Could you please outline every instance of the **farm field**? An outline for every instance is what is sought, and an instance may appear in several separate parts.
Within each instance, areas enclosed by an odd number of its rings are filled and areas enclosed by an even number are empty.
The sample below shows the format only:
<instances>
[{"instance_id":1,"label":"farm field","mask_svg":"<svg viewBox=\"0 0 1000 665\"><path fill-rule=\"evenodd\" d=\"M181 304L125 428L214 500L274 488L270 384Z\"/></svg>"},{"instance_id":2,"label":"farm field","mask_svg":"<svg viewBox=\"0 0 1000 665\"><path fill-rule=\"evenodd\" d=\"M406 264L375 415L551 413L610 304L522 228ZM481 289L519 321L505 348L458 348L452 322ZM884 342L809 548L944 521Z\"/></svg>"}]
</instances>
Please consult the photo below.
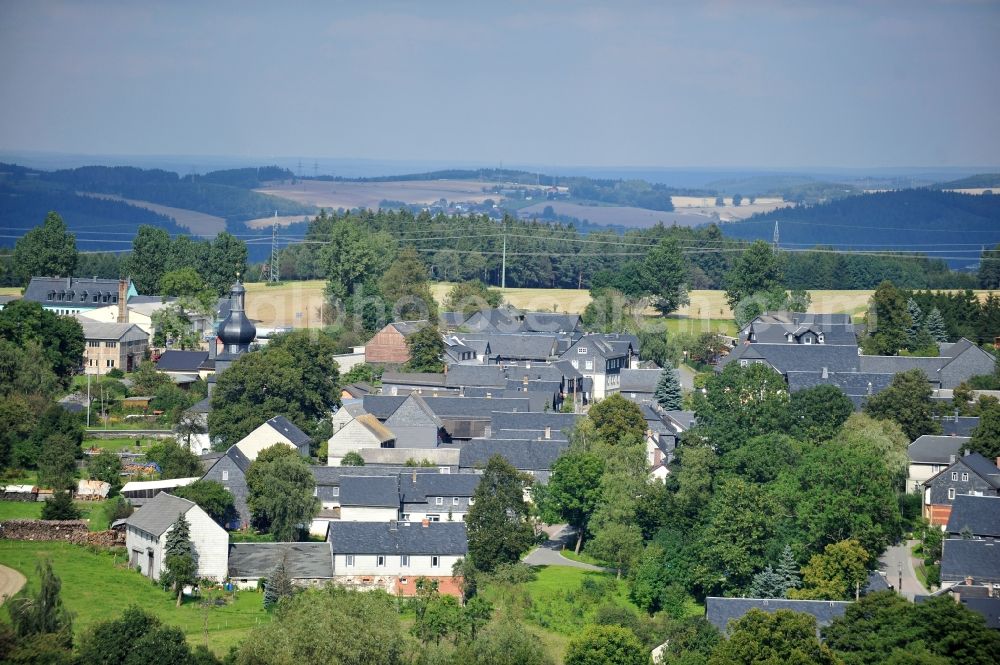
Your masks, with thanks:
<instances>
[{"instance_id":1,"label":"farm field","mask_svg":"<svg viewBox=\"0 0 1000 665\"><path fill-rule=\"evenodd\" d=\"M85 196L121 201L139 207L173 218L178 224L190 230L192 234L205 237L213 237L226 229L226 222L224 218L191 210L166 206L140 200L127 199L116 195L85 192L78 193Z\"/></svg>"},{"instance_id":2,"label":"farm field","mask_svg":"<svg viewBox=\"0 0 1000 665\"><path fill-rule=\"evenodd\" d=\"M712 218L706 215L685 211L664 212L629 206L591 205L562 201L544 201L518 209L519 216L528 218L541 215L547 206L551 206L556 213L586 220L593 224L608 225L616 225L641 228L650 227L662 222L664 225L695 226L712 222Z\"/></svg>"},{"instance_id":3,"label":"farm field","mask_svg":"<svg viewBox=\"0 0 1000 665\"><path fill-rule=\"evenodd\" d=\"M205 644L219 656L223 656L254 626L270 620L263 608L261 594L251 591L238 592L233 602L223 606L203 607L195 601L188 601L179 608L175 607L175 598L126 566L124 554L98 553L86 548L65 543L0 541L0 563L19 571L27 577L29 586L37 585L36 560L47 556L62 582L62 599L74 616L74 630L77 635L96 622L117 618L127 606L135 605L159 617L165 624L177 626L183 631L192 645Z\"/></svg>"},{"instance_id":4,"label":"farm field","mask_svg":"<svg viewBox=\"0 0 1000 665\"><path fill-rule=\"evenodd\" d=\"M319 280L284 283L276 287L269 287L264 283L247 283L247 315L264 327L319 327L321 323L320 309L326 305L323 296L324 282ZM555 307L559 311L581 313L590 301L589 291L573 289L550 289L510 288L503 291L504 299L516 307L529 310L551 310ZM690 304L682 308L667 321L678 320L696 321L694 328L716 329L716 321L730 319L732 315L722 290L698 290L690 292ZM872 290L816 290L810 292L812 299L811 312L841 312L856 315L864 312ZM441 304L452 285L448 283L435 283L430 286L435 299ZM681 323L674 324L668 322L668 326L684 327Z\"/></svg>"},{"instance_id":5,"label":"farm field","mask_svg":"<svg viewBox=\"0 0 1000 665\"><path fill-rule=\"evenodd\" d=\"M388 181L384 182L338 182L303 180L294 184L281 182L269 183L266 187L255 190L260 193L289 199L302 204L329 209L362 207L376 209L383 200L401 201L414 204L431 204L443 198L449 201L479 203L488 198L498 199L498 195L482 191L494 183L475 180Z\"/></svg>"}]
</instances>

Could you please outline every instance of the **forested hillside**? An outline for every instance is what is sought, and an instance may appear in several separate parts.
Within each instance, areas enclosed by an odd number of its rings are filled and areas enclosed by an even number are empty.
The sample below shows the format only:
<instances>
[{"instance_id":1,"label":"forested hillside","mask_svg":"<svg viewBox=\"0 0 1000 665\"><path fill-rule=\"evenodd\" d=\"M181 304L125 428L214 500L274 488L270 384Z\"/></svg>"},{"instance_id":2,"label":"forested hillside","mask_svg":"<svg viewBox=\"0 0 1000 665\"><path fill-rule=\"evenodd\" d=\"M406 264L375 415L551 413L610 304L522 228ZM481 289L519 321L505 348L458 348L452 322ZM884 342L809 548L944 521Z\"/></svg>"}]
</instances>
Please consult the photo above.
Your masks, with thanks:
<instances>
[{"instance_id":1,"label":"forested hillside","mask_svg":"<svg viewBox=\"0 0 1000 665\"><path fill-rule=\"evenodd\" d=\"M721 227L727 236L747 240L758 239L771 240L777 221L782 246L800 248L818 246L871 250L880 248L925 253L947 260L955 268L977 263L982 245L994 245L1000 242L1000 196L976 196L926 189L908 189L853 196L817 205L780 209Z\"/></svg>"},{"instance_id":2,"label":"forested hillside","mask_svg":"<svg viewBox=\"0 0 1000 665\"><path fill-rule=\"evenodd\" d=\"M80 232L81 250L124 250L141 224L157 226L174 235L190 232L172 218L135 205L84 194L111 195L214 215L241 229L239 222L273 214L309 214L313 209L289 200L264 195L250 190L265 181L292 177L290 172L274 167L218 171L199 176L181 176L169 171L128 167L85 167L47 172L9 164L0 164L0 226L11 231L9 238L0 238L0 247L13 245L17 237L41 222L49 211L58 211L72 231ZM101 235L86 235L95 231L103 231Z\"/></svg>"}]
</instances>

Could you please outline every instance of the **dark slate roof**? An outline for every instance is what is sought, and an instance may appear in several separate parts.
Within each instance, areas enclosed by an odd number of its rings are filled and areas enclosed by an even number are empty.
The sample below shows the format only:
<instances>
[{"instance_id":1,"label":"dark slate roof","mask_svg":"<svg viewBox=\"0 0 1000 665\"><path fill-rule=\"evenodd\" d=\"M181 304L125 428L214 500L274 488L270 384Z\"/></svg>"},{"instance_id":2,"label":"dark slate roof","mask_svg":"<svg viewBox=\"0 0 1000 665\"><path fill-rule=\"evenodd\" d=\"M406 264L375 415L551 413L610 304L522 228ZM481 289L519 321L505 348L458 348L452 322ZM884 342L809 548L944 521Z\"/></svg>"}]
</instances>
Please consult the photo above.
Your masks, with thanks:
<instances>
[{"instance_id":1,"label":"dark slate roof","mask_svg":"<svg viewBox=\"0 0 1000 665\"><path fill-rule=\"evenodd\" d=\"M425 526L420 523L394 522L387 523L375 522L353 522L331 521L328 528L327 539L335 554L438 555L464 555L467 551L467 535L465 522L432 522Z\"/></svg>"},{"instance_id":2,"label":"dark slate roof","mask_svg":"<svg viewBox=\"0 0 1000 665\"><path fill-rule=\"evenodd\" d=\"M227 451L225 456L229 457L245 474L251 465L251 460L239 449L237 445L233 445Z\"/></svg>"},{"instance_id":3,"label":"dark slate roof","mask_svg":"<svg viewBox=\"0 0 1000 665\"><path fill-rule=\"evenodd\" d=\"M796 339L806 332L811 331L818 335L823 334L823 344L844 345L857 344L856 332L853 324L822 325L814 324L772 323L752 323L752 330L755 336L754 341L758 343L800 343L787 341L787 335L792 334ZM745 339L746 335L741 334L741 339Z\"/></svg>"},{"instance_id":4,"label":"dark slate roof","mask_svg":"<svg viewBox=\"0 0 1000 665\"><path fill-rule=\"evenodd\" d=\"M170 528L177 520L180 515L184 514L197 504L188 500L174 496L165 492L161 492L147 502L127 519L126 524L137 528L156 537L160 536Z\"/></svg>"},{"instance_id":5,"label":"dark slate roof","mask_svg":"<svg viewBox=\"0 0 1000 665\"><path fill-rule=\"evenodd\" d=\"M962 449L970 442L970 437L927 435L922 435L908 445L908 456L911 463L942 464L949 464L960 458Z\"/></svg>"},{"instance_id":6,"label":"dark slate roof","mask_svg":"<svg viewBox=\"0 0 1000 665\"><path fill-rule=\"evenodd\" d=\"M941 575L942 581L960 581L968 577L972 577L974 581L985 580L1000 580L1000 546L996 545L993 540L961 539L945 539L942 544Z\"/></svg>"},{"instance_id":7,"label":"dark slate roof","mask_svg":"<svg viewBox=\"0 0 1000 665\"><path fill-rule=\"evenodd\" d=\"M493 412L497 410L522 411L527 412L530 408L530 400L526 398L492 398L434 397L425 399L426 403L438 417L456 420L489 420L492 416Z\"/></svg>"},{"instance_id":8,"label":"dark slate roof","mask_svg":"<svg viewBox=\"0 0 1000 665\"><path fill-rule=\"evenodd\" d=\"M333 577L333 559L330 544L326 542L292 542L288 543L234 543L229 545L228 571L231 578L259 578L269 576L283 559L287 574L293 579L328 579Z\"/></svg>"},{"instance_id":9,"label":"dark slate roof","mask_svg":"<svg viewBox=\"0 0 1000 665\"><path fill-rule=\"evenodd\" d=\"M828 625L836 618L842 617L851 603L844 601L834 601L734 598L707 597L706 602L706 619L723 633L727 631L729 623L740 619L751 609L757 609L771 613L781 610L787 610L809 614L816 618L818 628Z\"/></svg>"},{"instance_id":10,"label":"dark slate roof","mask_svg":"<svg viewBox=\"0 0 1000 665\"><path fill-rule=\"evenodd\" d=\"M951 417L941 418L939 421L942 427L943 433L947 435L953 435L965 437L971 437L974 429L979 425L979 417L973 417L961 416L957 418Z\"/></svg>"},{"instance_id":11,"label":"dark slate roof","mask_svg":"<svg viewBox=\"0 0 1000 665\"><path fill-rule=\"evenodd\" d=\"M532 380L561 382L565 379L573 379L582 376L578 370L572 367L571 362L564 360L552 362L535 362L529 363L524 361L512 363L504 367L504 372L509 379L522 379L526 374Z\"/></svg>"},{"instance_id":12,"label":"dark slate roof","mask_svg":"<svg viewBox=\"0 0 1000 665\"><path fill-rule=\"evenodd\" d=\"M392 414L386 421L386 426L399 426L430 425L440 428L444 425L430 408L422 397L412 393Z\"/></svg>"},{"instance_id":13,"label":"dark slate roof","mask_svg":"<svg viewBox=\"0 0 1000 665\"><path fill-rule=\"evenodd\" d=\"M76 307L102 307L112 304L110 296L117 302L119 283L118 279L88 278L34 277L33 275L23 294L23 299L46 304L57 304L72 305ZM48 294L51 290L57 293L66 293L73 292L73 301L48 301ZM109 298L108 302L93 303L90 296L86 301L80 300L85 290L91 297L96 293L107 294Z\"/></svg>"},{"instance_id":14,"label":"dark slate roof","mask_svg":"<svg viewBox=\"0 0 1000 665\"><path fill-rule=\"evenodd\" d=\"M986 622L987 628L1000 629L1000 598L987 597L983 598L976 597L972 598L966 598L960 594L960 602L970 610L983 616Z\"/></svg>"},{"instance_id":15,"label":"dark slate roof","mask_svg":"<svg viewBox=\"0 0 1000 665\"><path fill-rule=\"evenodd\" d=\"M425 320L419 320L415 321L406 321L394 322L390 324L392 326L401 334L405 337L407 337L420 330L426 326L428 322Z\"/></svg>"},{"instance_id":16,"label":"dark slate roof","mask_svg":"<svg viewBox=\"0 0 1000 665\"><path fill-rule=\"evenodd\" d=\"M278 415L267 421L267 424L287 437L296 447L301 448L310 444L310 437L283 416Z\"/></svg>"},{"instance_id":17,"label":"dark slate roof","mask_svg":"<svg viewBox=\"0 0 1000 665\"><path fill-rule=\"evenodd\" d=\"M544 430L507 430L503 429L497 430L495 429L490 432L489 438L497 440L528 440L535 441L546 440ZM552 430L548 440L565 442L569 440L567 435L560 431Z\"/></svg>"},{"instance_id":18,"label":"dark slate roof","mask_svg":"<svg viewBox=\"0 0 1000 665\"><path fill-rule=\"evenodd\" d=\"M870 571L867 580L866 586L861 591L862 595L873 593L890 589L891 587L886 579L886 576L878 571Z\"/></svg>"},{"instance_id":19,"label":"dark slate roof","mask_svg":"<svg viewBox=\"0 0 1000 665\"><path fill-rule=\"evenodd\" d=\"M557 336L550 334L531 333L517 334L488 334L478 333L456 335L462 343L475 347L473 341L487 341L490 348L490 356L511 359L545 360L554 357L557 353Z\"/></svg>"},{"instance_id":20,"label":"dark slate roof","mask_svg":"<svg viewBox=\"0 0 1000 665\"><path fill-rule=\"evenodd\" d=\"M188 410L192 413L209 413L212 409L212 402L211 398L207 397L199 402L195 402Z\"/></svg>"},{"instance_id":21,"label":"dark slate roof","mask_svg":"<svg viewBox=\"0 0 1000 665\"><path fill-rule=\"evenodd\" d=\"M209 354L207 351L193 351L167 350L160 357L156 364L156 368L161 371L188 372L196 373L208 358Z\"/></svg>"},{"instance_id":22,"label":"dark slate roof","mask_svg":"<svg viewBox=\"0 0 1000 665\"><path fill-rule=\"evenodd\" d=\"M517 391L547 393L551 396L559 392L561 388L561 382L557 381L552 381L528 380L526 385L522 378L513 378L507 380L506 391Z\"/></svg>"},{"instance_id":23,"label":"dark slate roof","mask_svg":"<svg viewBox=\"0 0 1000 665\"><path fill-rule=\"evenodd\" d=\"M667 411L663 414L668 420L673 422L683 430L687 430L695 426L696 422L695 412L691 411L677 410L675 411Z\"/></svg>"},{"instance_id":24,"label":"dark slate roof","mask_svg":"<svg viewBox=\"0 0 1000 665\"><path fill-rule=\"evenodd\" d=\"M664 370L658 369L622 369L620 372L620 392L624 393L629 392L636 392L653 393L655 390Z\"/></svg>"},{"instance_id":25,"label":"dark slate roof","mask_svg":"<svg viewBox=\"0 0 1000 665\"><path fill-rule=\"evenodd\" d=\"M888 374L900 373L914 369L921 369L932 382L937 379L938 370L951 359L950 358L934 357L899 356L873 356L861 355L860 360L859 371L866 372Z\"/></svg>"},{"instance_id":26,"label":"dark slate roof","mask_svg":"<svg viewBox=\"0 0 1000 665\"><path fill-rule=\"evenodd\" d=\"M948 533L957 535L968 529L974 535L978 537L1000 537L1000 497L991 496L957 495L954 500L946 529Z\"/></svg>"},{"instance_id":27,"label":"dark slate roof","mask_svg":"<svg viewBox=\"0 0 1000 665\"><path fill-rule=\"evenodd\" d=\"M382 385L389 385L437 386L445 386L445 375L440 373L415 373L393 372L385 371L382 376Z\"/></svg>"},{"instance_id":28,"label":"dark slate roof","mask_svg":"<svg viewBox=\"0 0 1000 665\"><path fill-rule=\"evenodd\" d=\"M828 371L825 379L821 369L814 371L790 371L785 373L791 393L792 392L829 384L840 388L847 396L864 396L870 394L876 394L889 387L895 375L858 372L838 372Z\"/></svg>"},{"instance_id":29,"label":"dark slate roof","mask_svg":"<svg viewBox=\"0 0 1000 665\"><path fill-rule=\"evenodd\" d=\"M364 411L374 416L380 420L386 420L407 398L407 396L389 395L367 395L362 398L362 403Z\"/></svg>"},{"instance_id":30,"label":"dark slate roof","mask_svg":"<svg viewBox=\"0 0 1000 665\"><path fill-rule=\"evenodd\" d=\"M547 471L569 444L564 441L537 441L513 439L508 440L492 439L472 439L461 448L459 459L459 467L468 469L484 467L491 457L499 455L506 459L511 465L520 470L539 471Z\"/></svg>"},{"instance_id":31,"label":"dark slate roof","mask_svg":"<svg viewBox=\"0 0 1000 665\"><path fill-rule=\"evenodd\" d=\"M361 466L326 466L310 465L310 469L318 486L340 486L342 478L350 476L397 476L402 473L424 475L422 474L436 475L440 474L439 468L428 467L380 466L376 468Z\"/></svg>"},{"instance_id":32,"label":"dark slate roof","mask_svg":"<svg viewBox=\"0 0 1000 665\"><path fill-rule=\"evenodd\" d=\"M399 475L400 490L403 503L425 503L428 496L459 497L472 497L481 479L481 475L474 473L457 473L453 474L425 473L408 474L404 472Z\"/></svg>"},{"instance_id":33,"label":"dark slate roof","mask_svg":"<svg viewBox=\"0 0 1000 665\"><path fill-rule=\"evenodd\" d=\"M1000 489L1000 468L997 467L994 462L986 458L978 452L973 452L968 455L962 457L962 461L971 469L975 472L994 488Z\"/></svg>"},{"instance_id":34,"label":"dark slate roof","mask_svg":"<svg viewBox=\"0 0 1000 665\"><path fill-rule=\"evenodd\" d=\"M720 363L719 368L731 362L742 360L752 361L762 359L781 373L799 371L821 371L825 367L830 372L859 372L859 359L856 346L843 345L765 344L754 343L739 346Z\"/></svg>"},{"instance_id":35,"label":"dark slate roof","mask_svg":"<svg viewBox=\"0 0 1000 665\"><path fill-rule=\"evenodd\" d=\"M364 476L345 476L340 479L340 502L342 506L375 507L398 507L400 503L399 497L398 476L392 475L386 476L373 474L376 472L369 472L374 475Z\"/></svg>"},{"instance_id":36,"label":"dark slate roof","mask_svg":"<svg viewBox=\"0 0 1000 665\"><path fill-rule=\"evenodd\" d=\"M443 327L450 328L455 328L461 325L467 318L464 312L459 311L443 312L445 311L439 313L440 322Z\"/></svg>"},{"instance_id":37,"label":"dark slate roof","mask_svg":"<svg viewBox=\"0 0 1000 665\"><path fill-rule=\"evenodd\" d=\"M491 423L493 430L517 430L544 431L547 425L553 433L571 430L584 415L580 414L555 412L508 412L499 410L492 413Z\"/></svg>"}]
</instances>

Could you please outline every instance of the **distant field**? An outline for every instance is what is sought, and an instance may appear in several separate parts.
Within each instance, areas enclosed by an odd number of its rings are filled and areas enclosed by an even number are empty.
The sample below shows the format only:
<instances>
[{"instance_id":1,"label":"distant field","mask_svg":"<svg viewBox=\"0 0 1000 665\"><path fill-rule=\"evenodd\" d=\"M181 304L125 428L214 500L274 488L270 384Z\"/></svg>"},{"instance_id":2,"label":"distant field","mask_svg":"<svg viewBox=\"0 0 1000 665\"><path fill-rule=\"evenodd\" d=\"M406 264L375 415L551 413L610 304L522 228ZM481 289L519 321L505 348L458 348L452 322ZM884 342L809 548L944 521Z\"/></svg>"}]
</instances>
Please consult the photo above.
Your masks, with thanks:
<instances>
[{"instance_id":1,"label":"distant field","mask_svg":"<svg viewBox=\"0 0 1000 665\"><path fill-rule=\"evenodd\" d=\"M78 192L80 195L106 199L122 201L135 206L145 208L162 215L173 218L178 224L187 228L195 235L213 237L226 229L226 222L224 218L195 211L161 205L145 201L129 199L113 195L107 194L84 192Z\"/></svg>"},{"instance_id":2,"label":"distant field","mask_svg":"<svg viewBox=\"0 0 1000 665\"><path fill-rule=\"evenodd\" d=\"M304 180L294 183L269 183L266 187L255 190L260 193L285 198L307 205L329 209L362 207L376 209L382 200L402 201L413 204L431 204L443 198L451 201L479 203L488 198L498 199L497 195L484 192L484 188L490 187L493 183L482 181L462 180L400 181L376 182L336 182Z\"/></svg>"},{"instance_id":3,"label":"distant field","mask_svg":"<svg viewBox=\"0 0 1000 665\"><path fill-rule=\"evenodd\" d=\"M664 225L695 226L708 223L712 220L709 216L692 212L665 212L625 206L590 205L561 201L543 201L521 208L517 213L522 216L539 216L547 206L551 206L557 214L566 215L586 220L593 224L610 225L618 225L634 227L650 227L662 222Z\"/></svg>"},{"instance_id":4,"label":"distant field","mask_svg":"<svg viewBox=\"0 0 1000 665\"><path fill-rule=\"evenodd\" d=\"M325 283L319 280L284 283L277 287L268 287L263 283L247 283L247 315L263 327L321 327L321 309L326 306L323 294ZM697 290L690 293L691 304L683 308L668 320L668 326L672 329L695 331L704 330L727 330L732 317L723 290ZM588 290L564 289L536 289L512 288L503 291L505 301L521 309L581 313L590 301ZM811 290L812 304L809 311L860 314L865 310L872 291L868 290ZM436 300L441 304L452 284L436 283L430 288ZM981 296L988 292L980 291Z\"/></svg>"},{"instance_id":5,"label":"distant field","mask_svg":"<svg viewBox=\"0 0 1000 665\"><path fill-rule=\"evenodd\" d=\"M304 221L309 222L314 217L310 215L287 215L289 216L266 217L259 218L247 221L246 225L251 228L270 228L276 221L279 226L286 226Z\"/></svg>"},{"instance_id":6,"label":"distant field","mask_svg":"<svg viewBox=\"0 0 1000 665\"><path fill-rule=\"evenodd\" d=\"M17 287L0 287L0 295L10 295L17 296L21 295L22 288Z\"/></svg>"}]
</instances>

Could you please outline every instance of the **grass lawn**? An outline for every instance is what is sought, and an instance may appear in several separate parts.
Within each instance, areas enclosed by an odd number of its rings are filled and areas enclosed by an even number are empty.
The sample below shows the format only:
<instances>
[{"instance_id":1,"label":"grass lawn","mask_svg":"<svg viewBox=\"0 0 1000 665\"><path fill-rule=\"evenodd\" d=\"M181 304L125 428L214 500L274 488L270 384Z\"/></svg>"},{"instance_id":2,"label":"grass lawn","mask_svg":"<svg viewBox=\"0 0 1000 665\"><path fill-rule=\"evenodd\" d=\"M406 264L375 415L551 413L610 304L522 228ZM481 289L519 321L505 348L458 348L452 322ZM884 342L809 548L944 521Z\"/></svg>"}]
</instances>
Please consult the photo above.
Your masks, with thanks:
<instances>
[{"instance_id":1,"label":"grass lawn","mask_svg":"<svg viewBox=\"0 0 1000 665\"><path fill-rule=\"evenodd\" d=\"M74 631L79 634L97 622L116 618L127 606L133 604L161 618L164 623L176 626L184 631L192 645L205 644L207 631L207 645L219 656L225 655L253 626L269 621L270 617L263 609L261 594L251 591L238 592L232 602L222 606L201 606L200 602L190 600L179 608L175 607L175 598L126 566L123 553L96 553L87 548L63 543L0 541L0 562L25 574L29 585L37 584L35 562L42 557L49 558L56 573L62 580L62 597L69 610L74 613Z\"/></svg>"},{"instance_id":2,"label":"grass lawn","mask_svg":"<svg viewBox=\"0 0 1000 665\"><path fill-rule=\"evenodd\" d=\"M2 501L0 505L0 521L11 519L40 519L44 502L18 502ZM108 529L108 522L103 509L106 501L75 501L75 505L82 511L81 519L88 521L88 527L90 531L103 531Z\"/></svg>"},{"instance_id":3,"label":"grass lawn","mask_svg":"<svg viewBox=\"0 0 1000 665\"><path fill-rule=\"evenodd\" d=\"M576 554L572 548L565 548L559 553L563 556L568 559L579 562L598 566L611 567L607 564L598 560L584 552Z\"/></svg>"}]
</instances>

